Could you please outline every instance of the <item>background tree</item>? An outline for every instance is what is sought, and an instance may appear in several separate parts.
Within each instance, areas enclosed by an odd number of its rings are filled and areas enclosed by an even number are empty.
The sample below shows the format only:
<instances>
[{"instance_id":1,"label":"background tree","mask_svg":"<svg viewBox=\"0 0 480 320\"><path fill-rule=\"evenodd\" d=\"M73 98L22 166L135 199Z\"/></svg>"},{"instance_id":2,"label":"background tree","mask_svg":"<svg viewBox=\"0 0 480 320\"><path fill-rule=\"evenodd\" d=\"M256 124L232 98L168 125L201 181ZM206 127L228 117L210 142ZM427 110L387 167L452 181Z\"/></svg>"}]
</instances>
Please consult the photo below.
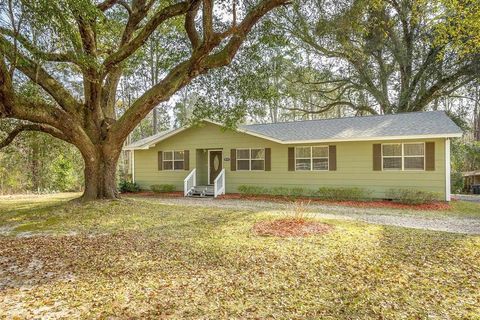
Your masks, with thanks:
<instances>
[{"instance_id":1,"label":"background tree","mask_svg":"<svg viewBox=\"0 0 480 320\"><path fill-rule=\"evenodd\" d=\"M10 2L2 7L0 15L9 17L9 23L2 22L0 29L0 116L28 122L16 128L6 139L10 140L22 130L34 130L44 132L76 146L82 155L85 163L85 183L84 200L116 197L115 171L122 145L130 133L158 104L165 101L195 78L211 69L222 67L230 63L251 30L260 19L274 8L286 4L288 0L263 0L253 4L247 1L237 4L229 19L225 19L229 2L209 0L191 0L179 2L144 0L121 1L111 0L96 3L89 0L25 0ZM159 81L139 96L120 117L116 111L117 90L126 64L141 50L159 26L180 23L183 27L180 31L189 47L178 47L178 41L170 46L173 51L184 51L186 56L162 71ZM30 82L42 88L44 94L33 99L18 90L18 82ZM58 74L71 74L67 81L62 81Z\"/></svg>"},{"instance_id":2,"label":"background tree","mask_svg":"<svg viewBox=\"0 0 480 320\"><path fill-rule=\"evenodd\" d=\"M373 113L388 113L422 111L438 98L449 95L465 85L474 81L478 81L480 68L479 52L468 42L470 50L459 50L463 36L475 35L475 28L460 22L463 28L453 32L456 27L451 18L456 22L462 20L459 5L446 5L437 1L415 0L385 0L375 1L363 0L341 1L328 1L307 0L297 3L293 10L284 13L280 24L286 26L286 30L297 44L313 54L318 62L320 75L330 72L332 76L325 80L321 78L316 84L321 83L329 90L336 90L342 94L334 101L335 105L343 105L355 111ZM330 103L319 107L317 112L329 111Z\"/></svg>"},{"instance_id":3,"label":"background tree","mask_svg":"<svg viewBox=\"0 0 480 320\"><path fill-rule=\"evenodd\" d=\"M10 144L4 148L0 154L0 194L5 194L25 192L34 192L39 193L64 191L80 191L83 184L83 161L77 149L73 146L58 139L53 138L47 135L35 131L22 134L22 139L16 139ZM0 135L5 136L15 128L17 124L13 121L2 121L0 128Z\"/></svg>"}]
</instances>

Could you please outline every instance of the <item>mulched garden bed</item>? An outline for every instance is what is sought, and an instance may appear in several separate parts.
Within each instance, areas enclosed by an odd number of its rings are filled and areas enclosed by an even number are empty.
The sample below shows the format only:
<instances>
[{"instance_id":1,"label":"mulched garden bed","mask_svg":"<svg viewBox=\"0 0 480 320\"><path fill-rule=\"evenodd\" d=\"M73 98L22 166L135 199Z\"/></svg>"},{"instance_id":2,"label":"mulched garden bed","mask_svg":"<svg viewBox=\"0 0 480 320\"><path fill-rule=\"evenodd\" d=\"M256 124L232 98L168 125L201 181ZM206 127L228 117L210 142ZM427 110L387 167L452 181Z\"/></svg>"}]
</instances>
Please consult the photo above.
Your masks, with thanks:
<instances>
[{"instance_id":1,"label":"mulched garden bed","mask_svg":"<svg viewBox=\"0 0 480 320\"><path fill-rule=\"evenodd\" d=\"M445 202L436 202L424 204L414 205L403 204L391 201L383 200L359 201L338 201L318 199L310 197L292 197L268 195L246 195L235 193L231 193L220 196L221 199L239 199L263 201L281 202L304 201L313 204L335 205L352 207L367 208L385 208L400 209L425 210L446 210L450 209L450 205Z\"/></svg>"},{"instance_id":2,"label":"mulched garden bed","mask_svg":"<svg viewBox=\"0 0 480 320\"><path fill-rule=\"evenodd\" d=\"M268 195L247 195L236 193L229 193L218 197L218 199L236 199L261 201L282 202L303 201L315 204L335 205L362 208L381 208L406 209L427 211L433 211L437 210L441 211L450 209L450 205L445 202L438 202L416 205L401 204L396 202L383 200L361 201L341 201L325 200L308 197L292 197ZM178 198L184 196L183 192L179 191L162 193L157 193L149 191L140 191L142 192L128 193L122 193L122 195L133 196L159 198Z\"/></svg>"},{"instance_id":3,"label":"mulched garden bed","mask_svg":"<svg viewBox=\"0 0 480 320\"><path fill-rule=\"evenodd\" d=\"M256 223L253 227L254 234L261 236L292 237L304 237L316 234L324 234L329 232L334 228L330 225L314 221L305 220L305 219L286 218L284 219L279 219L271 221L264 221Z\"/></svg>"},{"instance_id":4,"label":"mulched garden bed","mask_svg":"<svg viewBox=\"0 0 480 320\"><path fill-rule=\"evenodd\" d=\"M150 191L141 191L139 192L130 192L122 193L122 195L131 196L150 197L171 198L184 197L184 193L182 191L166 192L159 193L158 191L157 193Z\"/></svg>"}]
</instances>

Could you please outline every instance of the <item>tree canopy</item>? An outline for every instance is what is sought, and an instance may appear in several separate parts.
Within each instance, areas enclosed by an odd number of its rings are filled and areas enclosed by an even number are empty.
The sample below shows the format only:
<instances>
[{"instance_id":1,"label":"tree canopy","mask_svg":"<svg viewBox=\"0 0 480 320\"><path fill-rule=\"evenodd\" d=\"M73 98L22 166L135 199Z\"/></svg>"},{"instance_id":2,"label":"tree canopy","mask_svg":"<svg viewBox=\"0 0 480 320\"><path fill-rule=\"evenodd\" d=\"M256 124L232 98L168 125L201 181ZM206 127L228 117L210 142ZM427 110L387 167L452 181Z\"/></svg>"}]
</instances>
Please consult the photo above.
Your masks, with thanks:
<instances>
[{"instance_id":1,"label":"tree canopy","mask_svg":"<svg viewBox=\"0 0 480 320\"><path fill-rule=\"evenodd\" d=\"M137 0L128 1L110 0L99 2L88 0L12 0L2 6L2 22L0 26L0 116L24 121L7 137L7 142L21 131L32 130L44 132L74 145L79 149L85 161L85 199L112 198L116 196L115 171L122 144L135 127L160 103L167 100L195 78L211 69L223 67L230 63L249 33L262 17L275 8L286 4L287 0L240 1L204 0L171 1ZM146 46L158 30L159 40L162 44L155 53L164 62L164 67L157 71L154 80L120 115L117 111L116 99L119 84L128 64L138 58L141 53L147 53ZM32 96L22 91L22 84L33 84L42 90Z\"/></svg>"}]
</instances>

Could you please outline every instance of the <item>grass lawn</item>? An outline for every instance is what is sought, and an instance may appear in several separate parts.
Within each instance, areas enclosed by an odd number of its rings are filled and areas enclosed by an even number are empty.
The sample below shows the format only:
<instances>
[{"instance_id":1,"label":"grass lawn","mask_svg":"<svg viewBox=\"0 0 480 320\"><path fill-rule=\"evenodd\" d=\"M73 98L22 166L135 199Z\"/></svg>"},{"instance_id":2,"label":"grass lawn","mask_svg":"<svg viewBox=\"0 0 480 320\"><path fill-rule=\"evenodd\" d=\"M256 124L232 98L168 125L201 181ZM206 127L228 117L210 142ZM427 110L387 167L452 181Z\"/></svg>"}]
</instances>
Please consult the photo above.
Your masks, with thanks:
<instances>
[{"instance_id":1,"label":"grass lawn","mask_svg":"<svg viewBox=\"0 0 480 320\"><path fill-rule=\"evenodd\" d=\"M77 318L178 318L211 319L235 318L278 319L480 319L480 237L371 225L342 221L324 221L335 227L331 233L303 238L260 237L252 234L252 226L257 222L279 217L267 211L246 211L166 205L140 198L90 203L83 206L68 202L69 194L47 197L0 200L0 243L0 318Z\"/></svg>"}]
</instances>

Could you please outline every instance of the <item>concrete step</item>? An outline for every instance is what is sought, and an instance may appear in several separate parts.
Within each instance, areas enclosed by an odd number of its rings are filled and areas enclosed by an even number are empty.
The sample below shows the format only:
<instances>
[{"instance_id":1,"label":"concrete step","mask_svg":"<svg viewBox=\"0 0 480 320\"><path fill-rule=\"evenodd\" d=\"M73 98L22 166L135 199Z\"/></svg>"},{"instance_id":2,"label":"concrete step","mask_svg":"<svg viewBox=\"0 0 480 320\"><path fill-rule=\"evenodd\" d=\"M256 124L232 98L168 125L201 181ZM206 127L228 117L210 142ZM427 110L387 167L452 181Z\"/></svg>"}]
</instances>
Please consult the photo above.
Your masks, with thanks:
<instances>
[{"instance_id":1,"label":"concrete step","mask_svg":"<svg viewBox=\"0 0 480 320\"><path fill-rule=\"evenodd\" d=\"M212 186L206 185L208 186L195 186L190 192L187 196L196 197L213 197L214 195L214 187Z\"/></svg>"}]
</instances>

